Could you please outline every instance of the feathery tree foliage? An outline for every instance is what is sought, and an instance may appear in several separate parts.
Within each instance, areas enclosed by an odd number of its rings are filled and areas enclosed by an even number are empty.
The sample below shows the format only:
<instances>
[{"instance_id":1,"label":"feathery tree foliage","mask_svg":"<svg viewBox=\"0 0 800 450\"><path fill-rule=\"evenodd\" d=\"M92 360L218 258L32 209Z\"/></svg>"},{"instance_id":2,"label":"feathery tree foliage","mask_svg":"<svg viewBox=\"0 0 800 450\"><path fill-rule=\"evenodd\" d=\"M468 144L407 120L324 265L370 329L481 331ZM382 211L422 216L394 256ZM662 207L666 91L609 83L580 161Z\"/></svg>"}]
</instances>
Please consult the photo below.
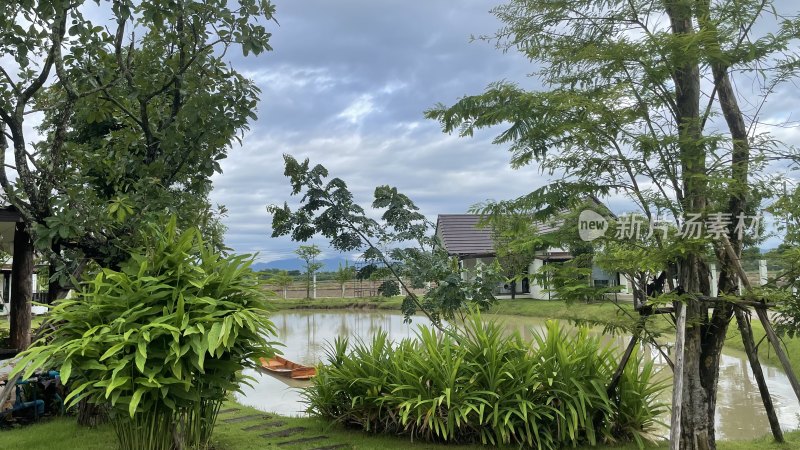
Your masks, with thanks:
<instances>
[{"instance_id":1,"label":"feathery tree foliage","mask_svg":"<svg viewBox=\"0 0 800 450\"><path fill-rule=\"evenodd\" d=\"M770 169L780 161L799 159L796 151L773 138L761 113L765 101L796 75L800 62L791 48L796 45L800 24L797 18L777 14L771 0L581 0L561 2L542 0L513 0L492 10L505 25L496 35L486 37L505 50L518 50L536 65L535 74L545 88L531 91L509 82L493 82L483 94L464 97L451 106L439 105L428 111L426 116L440 121L444 131L468 136L480 128L505 125L495 142L509 147L512 167L536 165L541 172L554 178L549 184L509 204L513 207L545 216L570 207L586 195L624 194L652 221L666 214L678 229L683 231L693 218L727 217L723 227L735 252L740 254L743 244L737 219L759 212L763 199L774 195L780 171ZM680 446L684 449L715 449L714 416L720 354L734 307L723 303L709 312L708 306L693 296L710 294L707 249L712 247L720 264L719 293L729 294L738 290L735 263L724 250L722 241L702 232L700 236L684 235L677 242L681 249L671 262L678 269L666 279L676 278L687 318Z\"/></svg>"},{"instance_id":2,"label":"feathery tree foliage","mask_svg":"<svg viewBox=\"0 0 800 450\"><path fill-rule=\"evenodd\" d=\"M340 262L338 269L334 274L334 278L336 282L340 285L341 291L341 295L344 299L345 294L346 286L348 282L352 281L355 276L355 267L351 266L346 262L343 267Z\"/></svg>"},{"instance_id":3,"label":"feathery tree foliage","mask_svg":"<svg viewBox=\"0 0 800 450\"><path fill-rule=\"evenodd\" d=\"M544 248L544 241L539 235L535 221L528 214L516 214L510 211L509 214L488 215L480 222L478 226L486 226L491 228L496 258L511 288L511 298L515 299L517 286L528 274L529 266L534 259L536 252Z\"/></svg>"},{"instance_id":4,"label":"feathery tree foliage","mask_svg":"<svg viewBox=\"0 0 800 450\"><path fill-rule=\"evenodd\" d=\"M357 276L384 270L395 279L406 293L401 309L407 322L416 311L425 314L435 326L441 327L442 321L465 315L468 304L485 310L495 301L493 290L499 279L497 266L482 266L470 274L460 268L457 260L449 256L432 233L433 226L408 197L388 185L375 188L372 208L381 211L380 221L371 218L361 206L356 203L345 182L338 178L328 179L328 170L319 164L311 168L308 158L301 163L289 155L284 155L286 176L290 179L293 195L302 194L300 207L292 211L288 203L266 207L273 216L272 237L290 235L294 241L306 241L319 234L329 239L333 248L343 252L362 250L369 269ZM414 288L426 288L425 294L420 298L413 292Z\"/></svg>"},{"instance_id":5,"label":"feathery tree foliage","mask_svg":"<svg viewBox=\"0 0 800 450\"><path fill-rule=\"evenodd\" d=\"M282 290L284 299L288 298L287 297L287 292L288 288L293 284L294 278L285 270L281 270L271 276L267 282L272 285L273 285Z\"/></svg>"}]
</instances>

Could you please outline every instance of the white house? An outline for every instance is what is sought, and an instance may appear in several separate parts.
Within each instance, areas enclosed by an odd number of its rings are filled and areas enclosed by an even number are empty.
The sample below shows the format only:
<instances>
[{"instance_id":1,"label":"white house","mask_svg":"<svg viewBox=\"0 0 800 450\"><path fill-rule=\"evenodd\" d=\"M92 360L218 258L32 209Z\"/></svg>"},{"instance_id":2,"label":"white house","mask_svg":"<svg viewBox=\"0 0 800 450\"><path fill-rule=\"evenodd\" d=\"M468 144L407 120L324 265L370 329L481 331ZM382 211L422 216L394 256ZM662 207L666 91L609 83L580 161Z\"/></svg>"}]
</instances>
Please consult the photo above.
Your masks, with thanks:
<instances>
[{"instance_id":1,"label":"white house","mask_svg":"<svg viewBox=\"0 0 800 450\"><path fill-rule=\"evenodd\" d=\"M437 220L436 233L448 254L458 258L464 268L474 268L478 261L488 264L493 262L496 256L494 243L491 228L477 226L482 216L473 214L439 214ZM571 259L572 255L566 250L562 248L549 248L537 253L529 265L526 273L535 273L543 266L550 263L561 262ZM539 299L549 299L549 294L547 288L524 277L520 286L515 286L516 293ZM619 276L615 273L609 273L596 266L592 270L592 284L606 286L619 284ZM545 234L556 230L560 224L548 223L536 223L536 234ZM498 289L500 294L510 294L512 286L505 284Z\"/></svg>"}]
</instances>

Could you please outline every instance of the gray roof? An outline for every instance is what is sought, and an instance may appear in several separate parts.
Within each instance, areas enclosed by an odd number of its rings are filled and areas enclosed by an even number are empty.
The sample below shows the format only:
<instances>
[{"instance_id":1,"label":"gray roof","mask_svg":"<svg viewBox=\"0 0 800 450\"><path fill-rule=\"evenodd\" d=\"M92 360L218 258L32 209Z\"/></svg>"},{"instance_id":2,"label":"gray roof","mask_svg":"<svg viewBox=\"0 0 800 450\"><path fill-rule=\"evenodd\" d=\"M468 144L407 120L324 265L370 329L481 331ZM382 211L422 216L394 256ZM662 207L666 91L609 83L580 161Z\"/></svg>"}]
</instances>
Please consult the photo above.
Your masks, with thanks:
<instances>
[{"instance_id":1,"label":"gray roof","mask_svg":"<svg viewBox=\"0 0 800 450\"><path fill-rule=\"evenodd\" d=\"M436 233L442 241L445 249L450 255L456 255L460 257L484 257L495 256L495 251L491 227L477 227L482 216L474 214L439 214L437 220ZM557 231L564 223L563 215L567 213L566 209L553 216L545 222L539 221L534 222L537 236ZM584 200L602 207L611 217L616 217L595 195L589 195ZM567 252L552 252L548 250L544 252L542 256L555 259L564 258L568 259L572 256Z\"/></svg>"},{"instance_id":2,"label":"gray roof","mask_svg":"<svg viewBox=\"0 0 800 450\"><path fill-rule=\"evenodd\" d=\"M482 255L489 256L494 255L495 251L493 243L491 227L477 227L481 216L472 214L440 214L437 219L437 234L441 239L445 248L450 255L474 255L478 256Z\"/></svg>"},{"instance_id":3,"label":"gray roof","mask_svg":"<svg viewBox=\"0 0 800 450\"><path fill-rule=\"evenodd\" d=\"M495 251L491 227L477 227L482 216L474 214L439 214L437 221L437 234L441 239L448 254L462 256L495 256ZM545 223L536 222L536 233L545 234L556 230L562 223L558 221Z\"/></svg>"}]
</instances>

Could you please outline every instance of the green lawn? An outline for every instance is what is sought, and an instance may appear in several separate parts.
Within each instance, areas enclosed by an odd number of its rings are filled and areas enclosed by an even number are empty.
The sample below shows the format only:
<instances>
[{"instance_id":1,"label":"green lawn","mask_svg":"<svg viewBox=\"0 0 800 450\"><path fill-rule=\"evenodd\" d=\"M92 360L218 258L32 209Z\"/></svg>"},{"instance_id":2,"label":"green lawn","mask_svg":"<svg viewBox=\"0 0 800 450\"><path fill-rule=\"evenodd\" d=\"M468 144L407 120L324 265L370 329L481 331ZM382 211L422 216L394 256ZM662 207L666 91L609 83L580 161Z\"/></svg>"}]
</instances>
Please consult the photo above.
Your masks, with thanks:
<instances>
[{"instance_id":1,"label":"green lawn","mask_svg":"<svg viewBox=\"0 0 800 450\"><path fill-rule=\"evenodd\" d=\"M300 309L370 309L399 310L402 302L402 297L394 297L388 298L376 297L354 298L329 298L307 299L284 299L276 297L271 297L267 300L273 310Z\"/></svg>"},{"instance_id":2,"label":"green lawn","mask_svg":"<svg viewBox=\"0 0 800 450\"><path fill-rule=\"evenodd\" d=\"M303 418L287 418L270 415L229 401L222 410L236 409L221 413L212 441L215 450L261 450L265 448L306 449L326 448L371 449L392 450L396 449L463 450L485 448L478 445L441 445L412 442L407 438L381 435L374 435L333 426L317 419ZM114 448L114 437L112 428L106 425L93 429L79 427L73 418L59 418L42 423L12 430L0 431L0 448L9 449L42 450L60 449L105 450ZM745 442L719 442L718 450L761 450L798 448L800 444L800 432L787 434L787 445L777 445L768 438ZM604 446L605 449L634 450L637 446L629 444L622 446ZM663 444L650 449L665 449L667 444Z\"/></svg>"}]
</instances>

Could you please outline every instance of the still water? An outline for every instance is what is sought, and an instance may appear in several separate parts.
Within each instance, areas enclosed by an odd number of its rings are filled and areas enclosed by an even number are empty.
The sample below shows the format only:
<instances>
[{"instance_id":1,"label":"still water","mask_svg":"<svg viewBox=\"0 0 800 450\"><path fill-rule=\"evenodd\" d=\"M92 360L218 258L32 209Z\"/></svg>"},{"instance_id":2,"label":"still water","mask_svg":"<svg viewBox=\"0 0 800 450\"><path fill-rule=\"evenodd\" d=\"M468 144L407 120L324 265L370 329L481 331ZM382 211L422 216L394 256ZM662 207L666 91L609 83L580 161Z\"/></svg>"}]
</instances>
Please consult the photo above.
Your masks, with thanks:
<instances>
[{"instance_id":1,"label":"still water","mask_svg":"<svg viewBox=\"0 0 800 450\"><path fill-rule=\"evenodd\" d=\"M275 313L272 317L279 335L277 340L286 345L282 350L287 359L312 366L323 360L327 343L339 336L368 339L378 330L383 329L395 340L414 336L418 325L428 323L425 318L415 318L411 325L403 323L403 317L399 313L379 311L296 311ZM724 439L747 439L769 434L769 426L756 384L745 355L734 351L726 351L721 360L716 422L718 437ZM288 415L302 415L305 407L301 398L302 385L259 372L249 372L256 380L251 387L243 387L244 394L237 394L237 401L265 411ZM763 365L764 372L783 430L791 430L800 427L800 408L784 372L776 367ZM545 321L537 318L498 315L489 317L497 318L511 330L518 330L524 338L529 339L533 330L542 330ZM669 369L654 350L651 356L656 364L664 368L664 374L669 375ZM627 338L617 336L615 344L622 349L627 343Z\"/></svg>"}]
</instances>

